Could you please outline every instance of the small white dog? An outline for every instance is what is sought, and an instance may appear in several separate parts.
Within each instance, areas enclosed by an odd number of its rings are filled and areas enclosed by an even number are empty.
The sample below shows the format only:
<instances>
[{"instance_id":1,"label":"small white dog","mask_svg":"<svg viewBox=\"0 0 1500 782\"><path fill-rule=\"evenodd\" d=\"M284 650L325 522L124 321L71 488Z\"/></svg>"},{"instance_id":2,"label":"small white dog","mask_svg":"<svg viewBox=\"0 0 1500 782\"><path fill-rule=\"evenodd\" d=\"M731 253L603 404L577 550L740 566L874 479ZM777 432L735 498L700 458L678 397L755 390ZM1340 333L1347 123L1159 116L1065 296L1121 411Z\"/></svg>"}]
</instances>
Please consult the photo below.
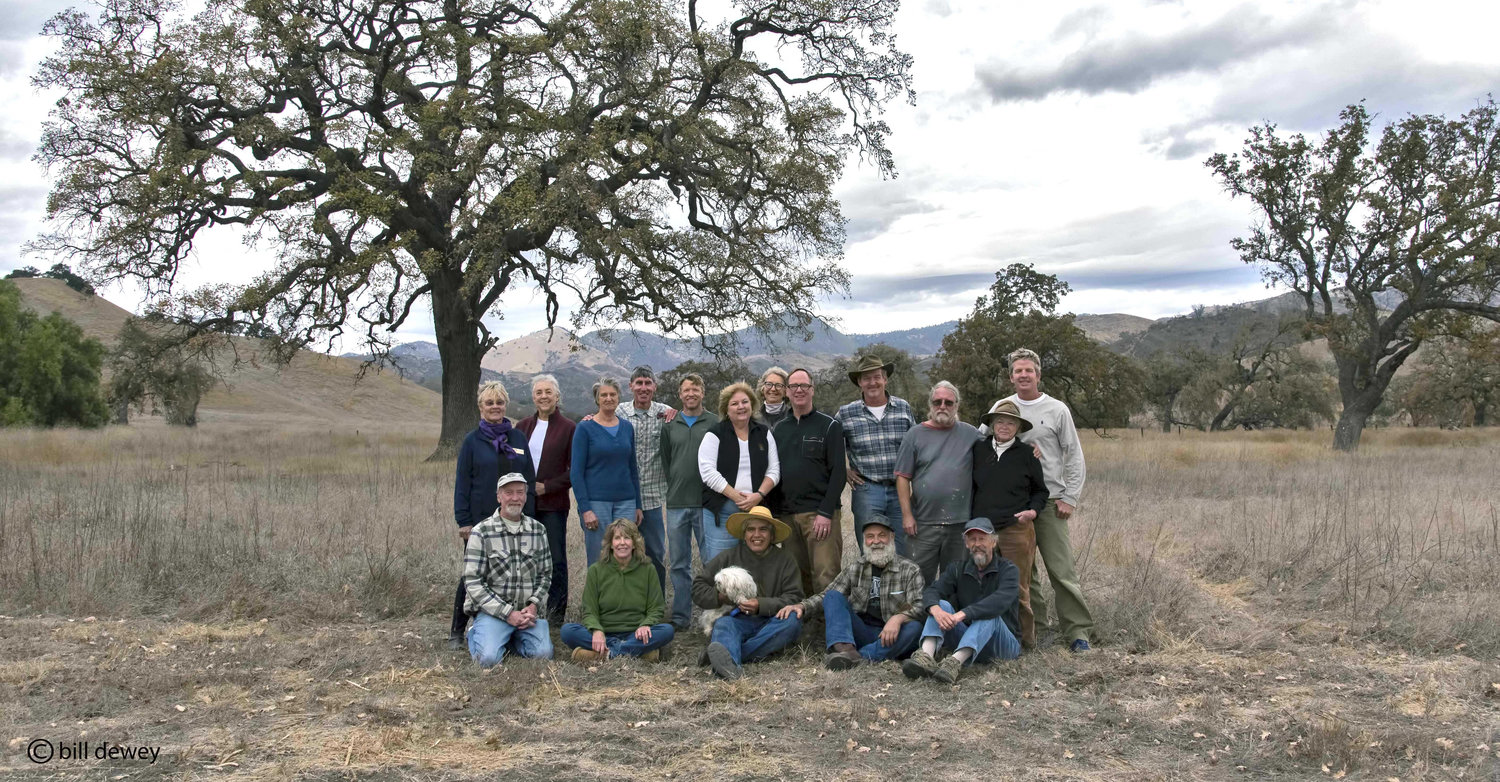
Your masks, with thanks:
<instances>
[{"instance_id":1,"label":"small white dog","mask_svg":"<svg viewBox=\"0 0 1500 782\"><path fill-rule=\"evenodd\" d=\"M757 597L758 591L752 575L746 570L740 567L730 566L719 571L714 578L715 586L729 598L732 604L701 612L699 619L700 629L707 635L711 635L714 623L719 619L734 610L739 602Z\"/></svg>"}]
</instances>

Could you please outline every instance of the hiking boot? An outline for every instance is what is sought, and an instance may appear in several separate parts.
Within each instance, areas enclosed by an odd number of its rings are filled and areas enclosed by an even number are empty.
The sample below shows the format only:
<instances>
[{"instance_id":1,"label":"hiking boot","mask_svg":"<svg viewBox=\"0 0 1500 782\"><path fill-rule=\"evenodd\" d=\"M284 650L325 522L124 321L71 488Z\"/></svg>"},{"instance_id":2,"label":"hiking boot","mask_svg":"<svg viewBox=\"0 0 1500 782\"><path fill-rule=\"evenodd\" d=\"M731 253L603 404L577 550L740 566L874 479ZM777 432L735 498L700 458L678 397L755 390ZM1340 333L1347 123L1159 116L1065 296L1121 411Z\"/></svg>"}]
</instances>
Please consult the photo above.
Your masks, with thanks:
<instances>
[{"instance_id":1,"label":"hiking boot","mask_svg":"<svg viewBox=\"0 0 1500 782\"><path fill-rule=\"evenodd\" d=\"M571 657L574 662L583 663L600 661L604 659L604 656L587 647L578 647L573 650Z\"/></svg>"},{"instance_id":2,"label":"hiking boot","mask_svg":"<svg viewBox=\"0 0 1500 782\"><path fill-rule=\"evenodd\" d=\"M1069 648L1070 652L1077 653L1081 653L1090 651L1091 647L1088 641L1084 639L1076 639L1070 644Z\"/></svg>"},{"instance_id":3,"label":"hiking boot","mask_svg":"<svg viewBox=\"0 0 1500 782\"><path fill-rule=\"evenodd\" d=\"M660 650L651 650L639 656L641 660L654 663L660 661L661 657Z\"/></svg>"},{"instance_id":4,"label":"hiking boot","mask_svg":"<svg viewBox=\"0 0 1500 782\"><path fill-rule=\"evenodd\" d=\"M463 632L450 632L447 639L446 644L447 649L451 651L465 651L467 647L465 642L465 638Z\"/></svg>"},{"instance_id":5,"label":"hiking boot","mask_svg":"<svg viewBox=\"0 0 1500 782\"><path fill-rule=\"evenodd\" d=\"M862 663L863 659L852 643L839 643L834 645L833 650L825 656L825 666L830 670L839 671L848 670L858 666Z\"/></svg>"},{"instance_id":6,"label":"hiking boot","mask_svg":"<svg viewBox=\"0 0 1500 782\"><path fill-rule=\"evenodd\" d=\"M932 675L935 680L947 684L953 684L959 679L962 673L963 663L955 656L950 655L938 664L937 669Z\"/></svg>"},{"instance_id":7,"label":"hiking boot","mask_svg":"<svg viewBox=\"0 0 1500 782\"><path fill-rule=\"evenodd\" d=\"M714 674L726 680L733 681L742 677L742 667L735 662L729 650L722 643L710 643L705 651Z\"/></svg>"},{"instance_id":8,"label":"hiking boot","mask_svg":"<svg viewBox=\"0 0 1500 782\"><path fill-rule=\"evenodd\" d=\"M938 667L938 663L926 650L918 649L902 664L902 672L907 678L916 679L933 676Z\"/></svg>"}]
</instances>

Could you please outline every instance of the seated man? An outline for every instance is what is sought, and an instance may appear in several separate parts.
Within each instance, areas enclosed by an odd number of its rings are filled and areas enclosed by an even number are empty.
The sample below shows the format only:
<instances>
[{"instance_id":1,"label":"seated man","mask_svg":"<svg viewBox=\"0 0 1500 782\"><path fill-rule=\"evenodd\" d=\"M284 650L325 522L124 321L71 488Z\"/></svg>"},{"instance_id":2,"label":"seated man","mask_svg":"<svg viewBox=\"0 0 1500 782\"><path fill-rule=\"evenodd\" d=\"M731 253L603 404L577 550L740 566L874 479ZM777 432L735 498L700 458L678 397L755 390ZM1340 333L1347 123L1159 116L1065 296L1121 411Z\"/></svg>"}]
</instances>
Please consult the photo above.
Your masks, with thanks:
<instances>
[{"instance_id":1,"label":"seated man","mask_svg":"<svg viewBox=\"0 0 1500 782\"><path fill-rule=\"evenodd\" d=\"M552 658L553 652L546 620L539 617L540 607L546 603L552 572L551 551L543 524L522 514L527 498L528 480L518 472L499 477L497 493L499 507L493 515L473 527L467 542L463 582L466 592L464 611L473 619L467 635L472 658L486 669L500 663L508 649L525 658Z\"/></svg>"},{"instance_id":2,"label":"seated man","mask_svg":"<svg viewBox=\"0 0 1500 782\"><path fill-rule=\"evenodd\" d=\"M964 534L965 545L970 555L969 560L951 564L935 582L926 588L922 599L930 615L923 630L922 645L903 665L903 672L909 679L931 676L945 683L956 682L964 665L1019 657L1022 647L1017 639L1019 574L1015 565L997 554L998 539L989 518L974 518L967 523ZM952 653L939 664L936 659L941 649L953 649Z\"/></svg>"},{"instance_id":3,"label":"seated man","mask_svg":"<svg viewBox=\"0 0 1500 782\"><path fill-rule=\"evenodd\" d=\"M777 613L778 619L793 616L802 619L805 612L821 609L825 612L827 653L824 664L831 670L847 670L865 661L874 662L903 658L915 648L920 638L920 619L922 615L920 598L924 584L919 567L915 562L895 553L893 523L882 515L874 515L865 520L862 531L864 554L841 571L827 589Z\"/></svg>"},{"instance_id":4,"label":"seated man","mask_svg":"<svg viewBox=\"0 0 1500 782\"><path fill-rule=\"evenodd\" d=\"M741 662L755 662L781 650L797 638L802 627L796 616L778 617L780 609L803 598L800 571L794 559L785 550L772 546L787 539L792 530L762 506L754 506L750 511L731 514L725 524L726 531L741 541L736 546L719 554L706 563L692 583L692 597L696 605L707 611L733 605L733 610L715 622L704 657L717 676L733 681L742 675ZM730 566L742 568L750 573L756 585L758 597L734 603L716 587L715 578L719 571Z\"/></svg>"}]
</instances>

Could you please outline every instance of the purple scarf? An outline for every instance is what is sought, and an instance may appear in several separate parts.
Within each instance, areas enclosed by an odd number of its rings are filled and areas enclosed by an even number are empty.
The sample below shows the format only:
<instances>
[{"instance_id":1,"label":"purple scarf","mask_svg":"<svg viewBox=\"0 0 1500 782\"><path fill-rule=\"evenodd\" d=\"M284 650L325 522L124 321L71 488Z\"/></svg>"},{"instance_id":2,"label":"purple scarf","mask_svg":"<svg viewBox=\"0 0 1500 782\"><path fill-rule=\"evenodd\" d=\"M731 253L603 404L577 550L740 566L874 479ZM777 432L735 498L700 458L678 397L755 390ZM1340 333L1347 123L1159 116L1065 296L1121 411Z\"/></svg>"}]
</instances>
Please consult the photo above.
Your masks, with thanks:
<instances>
[{"instance_id":1,"label":"purple scarf","mask_svg":"<svg viewBox=\"0 0 1500 782\"><path fill-rule=\"evenodd\" d=\"M508 418L503 420L497 425L484 420L480 421L479 428L483 437L496 447L497 455L503 453L511 458L518 455L514 448L509 444L508 436L512 428L511 423Z\"/></svg>"}]
</instances>

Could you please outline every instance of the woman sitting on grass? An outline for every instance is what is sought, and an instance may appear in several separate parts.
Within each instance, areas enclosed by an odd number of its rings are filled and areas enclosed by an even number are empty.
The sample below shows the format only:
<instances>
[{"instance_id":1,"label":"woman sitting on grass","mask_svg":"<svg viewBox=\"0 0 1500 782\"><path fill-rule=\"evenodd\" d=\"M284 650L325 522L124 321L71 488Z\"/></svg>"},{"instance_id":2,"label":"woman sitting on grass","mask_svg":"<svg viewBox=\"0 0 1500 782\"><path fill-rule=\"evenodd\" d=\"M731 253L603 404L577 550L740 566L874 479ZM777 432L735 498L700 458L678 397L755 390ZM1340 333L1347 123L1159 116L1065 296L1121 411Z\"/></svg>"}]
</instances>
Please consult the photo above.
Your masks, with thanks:
<instances>
[{"instance_id":1,"label":"woman sitting on grass","mask_svg":"<svg viewBox=\"0 0 1500 782\"><path fill-rule=\"evenodd\" d=\"M664 595L654 569L645 555L643 539L634 521L621 518L612 522L605 530L600 559L588 568L582 598L583 622L565 624L560 631L561 641L574 649L572 656L575 661L601 660L611 656L634 656L653 661L659 659L659 650L673 640L674 630L671 624L662 623L665 611Z\"/></svg>"}]
</instances>

